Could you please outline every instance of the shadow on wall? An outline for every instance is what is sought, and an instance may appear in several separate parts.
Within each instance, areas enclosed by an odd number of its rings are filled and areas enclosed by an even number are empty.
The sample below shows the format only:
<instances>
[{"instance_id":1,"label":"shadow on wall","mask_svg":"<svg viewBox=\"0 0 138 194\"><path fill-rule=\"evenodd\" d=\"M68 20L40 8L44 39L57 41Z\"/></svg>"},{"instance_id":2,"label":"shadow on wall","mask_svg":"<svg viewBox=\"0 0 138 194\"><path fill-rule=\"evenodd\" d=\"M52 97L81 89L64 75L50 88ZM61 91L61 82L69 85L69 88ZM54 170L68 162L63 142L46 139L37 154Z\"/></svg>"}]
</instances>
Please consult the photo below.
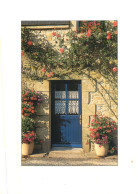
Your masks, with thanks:
<instances>
[{"instance_id":1,"label":"shadow on wall","mask_svg":"<svg viewBox=\"0 0 138 194\"><path fill-rule=\"evenodd\" d=\"M36 111L37 111L36 116L34 119L36 122L36 130L37 136L40 141L36 141L35 144L34 154L35 153L41 153L48 152L50 150L51 146L51 138L49 122L50 118L49 111L49 92L42 92L42 94L41 96L43 100L38 106L37 104ZM30 81L26 78L22 78L22 90L33 89L34 89L34 84L36 84L32 81Z\"/></svg>"},{"instance_id":2,"label":"shadow on wall","mask_svg":"<svg viewBox=\"0 0 138 194\"><path fill-rule=\"evenodd\" d=\"M49 105L49 99L48 95L44 93L43 92L42 95L41 94L43 101L40 105L38 105L36 109L37 113L37 115L35 119L36 123L36 131L38 138L43 142L35 145L35 150L33 151L41 153L42 152L49 152L49 151L51 147L51 138L50 127L49 120L50 122Z\"/></svg>"}]
</instances>

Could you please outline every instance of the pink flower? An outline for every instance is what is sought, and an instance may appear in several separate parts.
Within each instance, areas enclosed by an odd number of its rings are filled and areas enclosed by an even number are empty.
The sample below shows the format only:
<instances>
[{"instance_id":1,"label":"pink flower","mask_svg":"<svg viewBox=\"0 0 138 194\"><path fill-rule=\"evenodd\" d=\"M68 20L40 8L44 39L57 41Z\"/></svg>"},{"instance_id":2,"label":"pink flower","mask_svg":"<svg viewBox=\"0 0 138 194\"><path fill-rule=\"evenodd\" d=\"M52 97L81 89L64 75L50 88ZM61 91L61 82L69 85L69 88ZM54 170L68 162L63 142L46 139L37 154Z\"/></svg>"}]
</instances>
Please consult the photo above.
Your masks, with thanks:
<instances>
[{"instance_id":1,"label":"pink flower","mask_svg":"<svg viewBox=\"0 0 138 194\"><path fill-rule=\"evenodd\" d=\"M53 76L55 74L52 72L50 72L50 75Z\"/></svg>"},{"instance_id":2,"label":"pink flower","mask_svg":"<svg viewBox=\"0 0 138 194\"><path fill-rule=\"evenodd\" d=\"M40 70L43 72L47 72L46 71L44 68Z\"/></svg>"},{"instance_id":3,"label":"pink flower","mask_svg":"<svg viewBox=\"0 0 138 194\"><path fill-rule=\"evenodd\" d=\"M100 148L103 146L99 145Z\"/></svg>"},{"instance_id":4,"label":"pink flower","mask_svg":"<svg viewBox=\"0 0 138 194\"><path fill-rule=\"evenodd\" d=\"M22 50L21 52L21 56L25 55L24 54Z\"/></svg>"},{"instance_id":5,"label":"pink flower","mask_svg":"<svg viewBox=\"0 0 138 194\"><path fill-rule=\"evenodd\" d=\"M59 50L60 53L63 53L64 51L63 47L62 49L61 47Z\"/></svg>"},{"instance_id":6,"label":"pink flower","mask_svg":"<svg viewBox=\"0 0 138 194\"><path fill-rule=\"evenodd\" d=\"M40 94L42 92L36 91L37 94ZM38 97L39 97L39 96L38 95Z\"/></svg>"},{"instance_id":7,"label":"pink flower","mask_svg":"<svg viewBox=\"0 0 138 194\"><path fill-rule=\"evenodd\" d=\"M33 44L32 41L28 41L28 45L31 46Z\"/></svg>"},{"instance_id":8,"label":"pink flower","mask_svg":"<svg viewBox=\"0 0 138 194\"><path fill-rule=\"evenodd\" d=\"M113 70L113 72L116 72L117 71L117 67L114 67Z\"/></svg>"},{"instance_id":9,"label":"pink flower","mask_svg":"<svg viewBox=\"0 0 138 194\"><path fill-rule=\"evenodd\" d=\"M92 34L88 32L86 35L88 37L92 36L90 35Z\"/></svg>"},{"instance_id":10,"label":"pink flower","mask_svg":"<svg viewBox=\"0 0 138 194\"><path fill-rule=\"evenodd\" d=\"M117 21L114 21L113 24L114 27L118 26L117 25Z\"/></svg>"},{"instance_id":11,"label":"pink flower","mask_svg":"<svg viewBox=\"0 0 138 194\"><path fill-rule=\"evenodd\" d=\"M52 35L55 36L57 34L54 32L52 32Z\"/></svg>"},{"instance_id":12,"label":"pink flower","mask_svg":"<svg viewBox=\"0 0 138 194\"><path fill-rule=\"evenodd\" d=\"M110 40L111 38L112 37L108 35L106 38L108 39L106 40Z\"/></svg>"},{"instance_id":13,"label":"pink flower","mask_svg":"<svg viewBox=\"0 0 138 194\"><path fill-rule=\"evenodd\" d=\"M89 28L88 33L91 33L92 30L90 29Z\"/></svg>"}]
</instances>

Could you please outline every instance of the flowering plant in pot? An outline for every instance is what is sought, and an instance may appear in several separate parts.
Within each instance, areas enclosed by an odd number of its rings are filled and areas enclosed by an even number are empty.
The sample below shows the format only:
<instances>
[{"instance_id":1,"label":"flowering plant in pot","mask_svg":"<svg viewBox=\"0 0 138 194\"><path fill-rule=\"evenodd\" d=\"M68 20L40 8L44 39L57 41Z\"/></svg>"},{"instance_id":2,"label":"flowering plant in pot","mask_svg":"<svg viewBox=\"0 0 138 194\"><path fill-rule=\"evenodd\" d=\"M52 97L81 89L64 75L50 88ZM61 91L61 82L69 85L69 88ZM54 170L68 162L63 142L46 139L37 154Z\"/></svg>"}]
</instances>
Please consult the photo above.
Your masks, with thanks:
<instances>
[{"instance_id":1,"label":"flowering plant in pot","mask_svg":"<svg viewBox=\"0 0 138 194\"><path fill-rule=\"evenodd\" d=\"M23 104L27 104L35 106L38 105L42 102L41 93L42 92L26 89L28 90L24 90L22 93L22 102Z\"/></svg>"},{"instance_id":2,"label":"flowering plant in pot","mask_svg":"<svg viewBox=\"0 0 138 194\"><path fill-rule=\"evenodd\" d=\"M28 117L24 117L23 119L22 117L22 155L27 155L32 154L34 147L34 141L36 138L35 127L35 123L31 120L32 119Z\"/></svg>"},{"instance_id":3,"label":"flowering plant in pot","mask_svg":"<svg viewBox=\"0 0 138 194\"><path fill-rule=\"evenodd\" d=\"M112 136L113 131L117 130L117 125L114 121L107 117L100 116L94 115L94 117L91 122L90 133L88 136L88 138L89 138L87 142L89 143L91 142L95 144L95 150L97 155L99 156L103 156L107 155L108 152L113 153L116 151L116 147L113 142L113 134Z\"/></svg>"},{"instance_id":4,"label":"flowering plant in pot","mask_svg":"<svg viewBox=\"0 0 138 194\"><path fill-rule=\"evenodd\" d=\"M32 103L30 103L26 101L23 103L22 104L22 112L21 110L22 115L24 115L26 117L31 117L35 116L36 111L33 105L33 101Z\"/></svg>"}]
</instances>

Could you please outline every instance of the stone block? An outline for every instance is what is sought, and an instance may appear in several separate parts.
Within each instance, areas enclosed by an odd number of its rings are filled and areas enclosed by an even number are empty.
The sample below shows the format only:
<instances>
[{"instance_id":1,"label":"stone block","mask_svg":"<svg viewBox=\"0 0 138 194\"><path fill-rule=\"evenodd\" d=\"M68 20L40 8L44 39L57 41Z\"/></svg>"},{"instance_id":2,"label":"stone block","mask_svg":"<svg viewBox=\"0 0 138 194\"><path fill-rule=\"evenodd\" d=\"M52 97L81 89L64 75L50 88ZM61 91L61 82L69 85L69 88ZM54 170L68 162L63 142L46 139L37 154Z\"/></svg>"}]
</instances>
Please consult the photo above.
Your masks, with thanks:
<instances>
[{"instance_id":1,"label":"stone block","mask_svg":"<svg viewBox=\"0 0 138 194\"><path fill-rule=\"evenodd\" d=\"M95 84L89 80L82 80L82 92L86 91L91 92L96 92L96 82Z\"/></svg>"},{"instance_id":2,"label":"stone block","mask_svg":"<svg viewBox=\"0 0 138 194\"><path fill-rule=\"evenodd\" d=\"M50 91L49 82L50 81L45 80L42 82L36 80L34 86L34 90L37 91Z\"/></svg>"}]
</instances>

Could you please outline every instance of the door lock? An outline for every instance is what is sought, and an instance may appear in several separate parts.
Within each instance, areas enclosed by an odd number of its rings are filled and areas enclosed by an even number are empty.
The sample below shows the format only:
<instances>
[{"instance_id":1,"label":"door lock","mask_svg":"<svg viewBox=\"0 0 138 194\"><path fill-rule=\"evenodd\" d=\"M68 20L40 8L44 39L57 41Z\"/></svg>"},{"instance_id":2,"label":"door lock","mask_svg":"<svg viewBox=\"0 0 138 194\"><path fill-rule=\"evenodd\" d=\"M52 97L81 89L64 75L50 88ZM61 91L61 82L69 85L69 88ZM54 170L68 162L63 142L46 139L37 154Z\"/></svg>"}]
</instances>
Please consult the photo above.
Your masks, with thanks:
<instances>
[{"instance_id":1,"label":"door lock","mask_svg":"<svg viewBox=\"0 0 138 194\"><path fill-rule=\"evenodd\" d=\"M81 126L82 121L82 117L81 114L79 118L80 124Z\"/></svg>"}]
</instances>

